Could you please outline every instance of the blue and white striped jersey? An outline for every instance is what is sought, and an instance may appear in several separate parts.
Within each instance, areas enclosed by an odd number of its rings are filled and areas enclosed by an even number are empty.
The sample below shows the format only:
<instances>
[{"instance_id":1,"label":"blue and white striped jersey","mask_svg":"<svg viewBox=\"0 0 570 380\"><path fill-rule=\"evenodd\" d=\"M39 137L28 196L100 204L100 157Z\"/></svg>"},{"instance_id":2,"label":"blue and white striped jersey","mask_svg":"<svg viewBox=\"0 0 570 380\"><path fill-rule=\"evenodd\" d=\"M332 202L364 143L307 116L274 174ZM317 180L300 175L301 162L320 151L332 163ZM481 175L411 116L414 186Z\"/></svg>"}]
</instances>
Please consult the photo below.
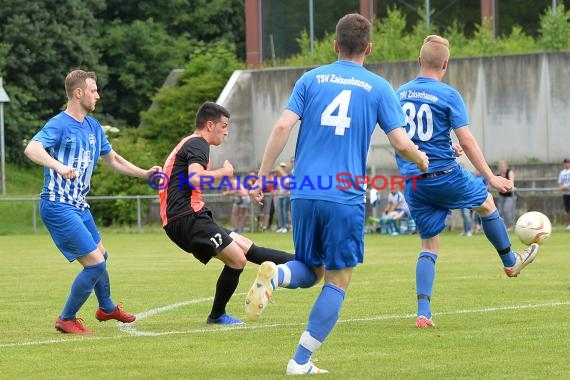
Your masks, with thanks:
<instances>
[{"instance_id":1,"label":"blue and white striped jersey","mask_svg":"<svg viewBox=\"0 0 570 380\"><path fill-rule=\"evenodd\" d=\"M66 180L54 170L49 168L44 168L44 185L40 195L42 199L69 204L82 209L89 207L85 198L90 189L90 182L93 171L100 155L108 154L112 148L99 122L94 117L86 116L82 123L76 120L65 112L62 112L50 119L38 133L32 139L39 141L52 157L65 165L76 168L77 177L71 180Z\"/></svg>"}]
</instances>

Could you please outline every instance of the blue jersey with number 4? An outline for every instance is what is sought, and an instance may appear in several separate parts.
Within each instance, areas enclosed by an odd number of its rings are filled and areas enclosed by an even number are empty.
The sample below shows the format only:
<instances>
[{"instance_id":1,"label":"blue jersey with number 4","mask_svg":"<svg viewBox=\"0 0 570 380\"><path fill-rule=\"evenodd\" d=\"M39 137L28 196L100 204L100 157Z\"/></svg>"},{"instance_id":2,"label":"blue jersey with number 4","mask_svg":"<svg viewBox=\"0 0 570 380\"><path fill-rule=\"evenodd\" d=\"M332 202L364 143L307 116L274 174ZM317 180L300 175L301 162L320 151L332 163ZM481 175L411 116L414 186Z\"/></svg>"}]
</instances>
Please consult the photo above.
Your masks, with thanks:
<instances>
[{"instance_id":1,"label":"blue jersey with number 4","mask_svg":"<svg viewBox=\"0 0 570 380\"><path fill-rule=\"evenodd\" d=\"M462 98L458 91L445 83L431 78L419 77L403 85L396 91L406 118L406 128L408 135L421 151L425 152L429 159L429 167L428 172L432 173L448 169L456 165L456 156L452 147L451 130L465 126L469 124L466 108ZM408 176L421 174L416 165L396 155L398 166L402 175Z\"/></svg>"},{"instance_id":2,"label":"blue jersey with number 4","mask_svg":"<svg viewBox=\"0 0 570 380\"><path fill-rule=\"evenodd\" d=\"M377 124L387 133L404 125L404 118L394 90L386 80L356 63L340 60L331 64L322 66L305 73L296 83L286 108L298 115L301 120L295 155L295 181L291 194L291 199L307 199L324 200L348 204L364 203L365 189L362 184L355 185L357 176L365 177L367 156L372 134Z\"/></svg>"}]
</instances>

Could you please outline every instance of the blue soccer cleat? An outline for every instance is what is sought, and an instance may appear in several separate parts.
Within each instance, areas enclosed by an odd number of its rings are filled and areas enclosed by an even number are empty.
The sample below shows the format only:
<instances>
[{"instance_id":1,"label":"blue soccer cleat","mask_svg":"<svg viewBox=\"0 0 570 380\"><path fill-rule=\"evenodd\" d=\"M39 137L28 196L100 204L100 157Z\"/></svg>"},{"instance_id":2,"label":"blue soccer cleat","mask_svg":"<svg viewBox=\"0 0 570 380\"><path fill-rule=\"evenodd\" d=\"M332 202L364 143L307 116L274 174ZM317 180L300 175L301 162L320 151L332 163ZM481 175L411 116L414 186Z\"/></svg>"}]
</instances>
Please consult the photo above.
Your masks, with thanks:
<instances>
[{"instance_id":1,"label":"blue soccer cleat","mask_svg":"<svg viewBox=\"0 0 570 380\"><path fill-rule=\"evenodd\" d=\"M228 314L222 314L221 316L217 318L213 318L209 317L207 319L207 324L217 324L224 325L241 324L245 324L241 320L237 319Z\"/></svg>"}]
</instances>

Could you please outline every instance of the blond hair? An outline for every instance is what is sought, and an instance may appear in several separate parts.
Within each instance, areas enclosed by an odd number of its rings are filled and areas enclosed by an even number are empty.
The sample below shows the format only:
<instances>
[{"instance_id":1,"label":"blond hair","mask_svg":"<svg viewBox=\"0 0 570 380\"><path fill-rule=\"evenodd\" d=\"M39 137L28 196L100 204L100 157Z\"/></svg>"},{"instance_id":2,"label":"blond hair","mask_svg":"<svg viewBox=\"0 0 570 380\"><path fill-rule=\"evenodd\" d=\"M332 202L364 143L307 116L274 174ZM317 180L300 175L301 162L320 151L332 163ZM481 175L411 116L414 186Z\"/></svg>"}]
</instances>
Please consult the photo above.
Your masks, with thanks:
<instances>
[{"instance_id":1,"label":"blond hair","mask_svg":"<svg viewBox=\"0 0 570 380\"><path fill-rule=\"evenodd\" d=\"M438 35L428 35L424 40L420 52L420 57L422 65L430 69L441 69L445 61L449 59L449 41L446 39Z\"/></svg>"}]
</instances>

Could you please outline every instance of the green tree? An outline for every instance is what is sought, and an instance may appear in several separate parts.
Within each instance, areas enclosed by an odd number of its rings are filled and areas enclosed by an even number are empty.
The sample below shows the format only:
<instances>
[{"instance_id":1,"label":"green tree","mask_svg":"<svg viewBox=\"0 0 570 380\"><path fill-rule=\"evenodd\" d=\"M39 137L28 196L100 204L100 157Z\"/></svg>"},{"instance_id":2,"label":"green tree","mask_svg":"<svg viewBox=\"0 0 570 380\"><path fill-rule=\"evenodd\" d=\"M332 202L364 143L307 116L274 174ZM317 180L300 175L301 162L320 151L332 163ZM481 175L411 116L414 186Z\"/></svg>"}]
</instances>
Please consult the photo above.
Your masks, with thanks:
<instances>
[{"instance_id":1,"label":"green tree","mask_svg":"<svg viewBox=\"0 0 570 380\"><path fill-rule=\"evenodd\" d=\"M402 50L402 46L401 42L406 34L406 18L398 8L393 8L388 10L387 17L374 24L374 30L372 40L374 45L371 55L368 60L370 62L392 61L398 59L403 59L403 55L408 55L407 49Z\"/></svg>"},{"instance_id":2,"label":"green tree","mask_svg":"<svg viewBox=\"0 0 570 380\"><path fill-rule=\"evenodd\" d=\"M99 35L100 23L93 16L92 11L104 6L104 0L29 0L25 1L3 1L0 7L0 39L4 48L3 70L4 79L11 101L5 108L7 160L17 163L23 163L22 140L31 137L48 118L60 110L66 100L64 88L64 78L69 68L82 67L94 70L102 69L98 62L100 53L94 45Z\"/></svg>"},{"instance_id":3,"label":"green tree","mask_svg":"<svg viewBox=\"0 0 570 380\"><path fill-rule=\"evenodd\" d=\"M510 34L507 36L499 40L500 51L504 54L520 54L535 50L536 48L536 42L533 37L525 34L521 26L514 25Z\"/></svg>"},{"instance_id":4,"label":"green tree","mask_svg":"<svg viewBox=\"0 0 570 380\"><path fill-rule=\"evenodd\" d=\"M126 176L118 173L101 162L93 175L91 195L150 195L157 194L154 190L150 188L147 181L137 178ZM122 128L119 133L107 132L108 137L115 151L141 168L145 169L157 164L161 165L153 154L152 143L141 137L136 129L128 128ZM110 200L108 201L94 201L90 203L98 222L105 226L114 224L125 225L133 225L136 221L136 209L134 200ZM148 209L148 203L144 202L142 211L145 216Z\"/></svg>"},{"instance_id":5,"label":"green tree","mask_svg":"<svg viewBox=\"0 0 570 380\"><path fill-rule=\"evenodd\" d=\"M239 53L240 59L245 59L245 25L244 4L243 0L172 0L166 1L146 0L137 1L107 0L107 6L100 14L101 18L109 21L117 20L124 24L130 24L136 21L143 21L151 19L157 23L163 25L168 35L180 37L185 36L190 39L202 41L213 41L222 39L236 46Z\"/></svg>"},{"instance_id":6,"label":"green tree","mask_svg":"<svg viewBox=\"0 0 570 380\"><path fill-rule=\"evenodd\" d=\"M185 70L178 80L176 86L161 89L154 99L154 106L141 114L141 120L145 126L140 130L141 136L153 142L153 148L156 157L163 161L175 145L182 137L191 133L194 129L195 112L204 101L212 101L216 99L234 70L242 68L244 64L238 63L232 47L222 41L209 45L202 43L197 45L190 61Z\"/></svg>"},{"instance_id":7,"label":"green tree","mask_svg":"<svg viewBox=\"0 0 570 380\"><path fill-rule=\"evenodd\" d=\"M100 83L102 97L99 112L109 115L131 126L137 126L139 122L139 113L150 106L152 97L162 85L171 69L181 67L188 59L192 44L190 40L184 36L180 37L173 37L168 34L164 25L149 19L145 21L134 20L131 24L126 24L116 20L108 25L105 29L100 40L100 49L103 53L101 58L109 68L106 76Z\"/></svg>"},{"instance_id":8,"label":"green tree","mask_svg":"<svg viewBox=\"0 0 570 380\"><path fill-rule=\"evenodd\" d=\"M540 16L540 37L539 41L540 45L544 50L551 51L557 51L570 49L570 11L566 11L564 4L559 4L554 13L550 7Z\"/></svg>"}]
</instances>

